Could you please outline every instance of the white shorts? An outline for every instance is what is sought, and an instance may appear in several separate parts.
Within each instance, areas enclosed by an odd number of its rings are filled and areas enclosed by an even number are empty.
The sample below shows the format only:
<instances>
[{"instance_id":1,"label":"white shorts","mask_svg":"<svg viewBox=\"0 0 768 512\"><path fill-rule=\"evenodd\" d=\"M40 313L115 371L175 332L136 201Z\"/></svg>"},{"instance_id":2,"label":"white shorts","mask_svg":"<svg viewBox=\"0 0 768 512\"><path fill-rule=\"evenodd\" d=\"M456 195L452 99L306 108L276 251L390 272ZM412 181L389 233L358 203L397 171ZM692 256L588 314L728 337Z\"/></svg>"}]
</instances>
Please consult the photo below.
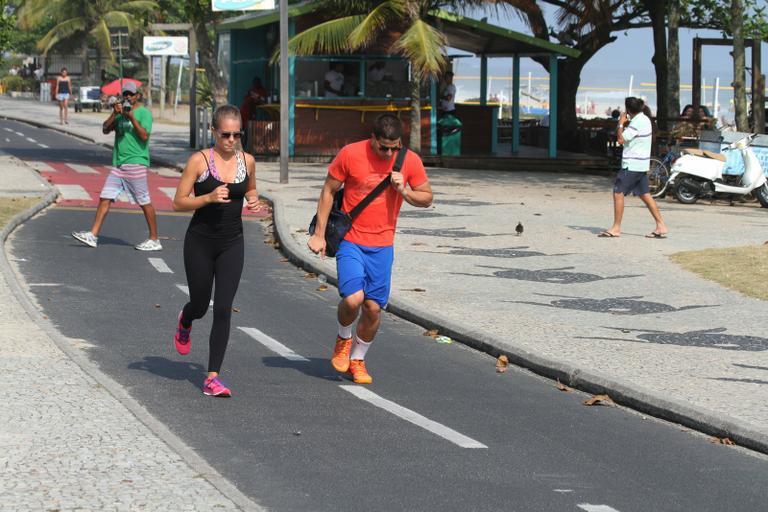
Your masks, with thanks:
<instances>
[{"instance_id":1,"label":"white shorts","mask_svg":"<svg viewBox=\"0 0 768 512\"><path fill-rule=\"evenodd\" d=\"M60 93L56 95L56 99L59 101L69 100L70 94L68 93Z\"/></svg>"}]
</instances>

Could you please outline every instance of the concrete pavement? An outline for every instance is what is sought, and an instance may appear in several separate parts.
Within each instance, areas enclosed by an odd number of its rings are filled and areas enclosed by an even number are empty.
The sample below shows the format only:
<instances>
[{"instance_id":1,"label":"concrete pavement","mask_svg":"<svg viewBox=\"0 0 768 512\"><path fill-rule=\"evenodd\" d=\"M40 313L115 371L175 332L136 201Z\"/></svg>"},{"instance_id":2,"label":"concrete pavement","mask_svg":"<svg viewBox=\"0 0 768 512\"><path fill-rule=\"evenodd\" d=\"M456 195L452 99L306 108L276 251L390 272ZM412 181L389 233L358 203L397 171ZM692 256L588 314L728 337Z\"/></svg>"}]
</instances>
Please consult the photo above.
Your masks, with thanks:
<instances>
[{"instance_id":1,"label":"concrete pavement","mask_svg":"<svg viewBox=\"0 0 768 512\"><path fill-rule=\"evenodd\" d=\"M597 239L595 234L611 224L610 179L590 176L428 169L436 193L435 206L427 210L404 208L398 230L391 311L493 354L507 354L512 361L588 391L608 393L619 402L768 453L768 339L764 329L765 302L746 297L683 271L668 260L668 254L683 250L762 243L768 236L768 211L753 206L683 205L665 200L660 205L672 232L667 240L649 240L642 236L653 228L649 216L636 199L629 200L621 239ZM292 164L290 185L280 185L275 164L259 164L259 191L274 201L276 234L290 258L306 268L327 274L334 281L333 260L320 260L305 249L306 231L325 172L324 166ZM157 123L153 135L162 143L153 146L153 160L181 166L188 156L186 130ZM38 123L57 129L54 106L0 100L1 115L24 120L34 117ZM101 118L73 116L67 131L100 142ZM519 220L526 226L524 235L517 237L513 230Z\"/></svg>"}]
</instances>

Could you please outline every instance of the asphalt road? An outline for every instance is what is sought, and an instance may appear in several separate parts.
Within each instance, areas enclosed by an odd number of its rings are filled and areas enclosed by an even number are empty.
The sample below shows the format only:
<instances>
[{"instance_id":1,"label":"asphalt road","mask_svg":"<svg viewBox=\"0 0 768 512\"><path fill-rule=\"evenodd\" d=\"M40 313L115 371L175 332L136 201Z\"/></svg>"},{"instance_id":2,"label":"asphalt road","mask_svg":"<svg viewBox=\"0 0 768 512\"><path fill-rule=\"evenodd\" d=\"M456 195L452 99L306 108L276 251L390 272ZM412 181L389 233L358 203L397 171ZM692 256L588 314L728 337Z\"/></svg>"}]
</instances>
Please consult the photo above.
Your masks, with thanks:
<instances>
[{"instance_id":1,"label":"asphalt road","mask_svg":"<svg viewBox=\"0 0 768 512\"><path fill-rule=\"evenodd\" d=\"M246 222L246 268L235 302L232 336L222 375L233 391L232 399L205 398L199 390L205 373L210 315L193 325L191 355L183 357L175 353L171 341L178 311L186 299L181 245L189 217L164 215L159 218L164 251L144 254L131 247L146 236L143 217L137 212L112 212L108 218L96 250L78 244L68 233L88 227L94 211L53 208L22 226L13 237L11 251L35 300L63 334L73 339L103 371L120 383L147 409L243 491L264 506L279 511L507 510L512 511L763 511L768 501L768 459L744 450L711 443L708 438L618 407L585 407L585 394L559 392L552 382L514 368L502 374L495 373L493 358L456 344L442 345L422 335L423 329L387 314L367 361L375 383L364 388L339 377L327 362L335 335L336 290L317 291L318 283L285 261L265 240L261 222ZM80 161L102 164L108 152L52 132L24 127L29 136L50 147L34 150L34 160L54 160L64 150ZM24 159L29 149L0 141L0 147Z\"/></svg>"}]
</instances>

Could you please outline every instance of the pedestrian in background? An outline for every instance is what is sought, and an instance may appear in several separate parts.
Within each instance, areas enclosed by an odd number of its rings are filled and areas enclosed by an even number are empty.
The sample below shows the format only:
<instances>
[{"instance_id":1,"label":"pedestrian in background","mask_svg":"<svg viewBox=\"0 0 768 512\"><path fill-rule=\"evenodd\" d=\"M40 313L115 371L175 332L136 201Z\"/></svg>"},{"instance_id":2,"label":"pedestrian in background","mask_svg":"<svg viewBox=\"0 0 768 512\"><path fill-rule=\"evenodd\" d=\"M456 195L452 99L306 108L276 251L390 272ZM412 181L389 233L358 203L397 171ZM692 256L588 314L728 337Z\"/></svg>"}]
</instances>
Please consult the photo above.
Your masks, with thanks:
<instances>
[{"instance_id":1,"label":"pedestrian in background","mask_svg":"<svg viewBox=\"0 0 768 512\"><path fill-rule=\"evenodd\" d=\"M59 104L59 109L60 125L68 124L68 101L72 92L71 78L69 77L67 68L65 67L61 69L60 75L57 77L56 81L54 94Z\"/></svg>"},{"instance_id":2,"label":"pedestrian in background","mask_svg":"<svg viewBox=\"0 0 768 512\"><path fill-rule=\"evenodd\" d=\"M364 359L380 325L381 310L387 305L391 284L391 273L394 256L393 244L397 219L403 200L416 207L431 206L433 194L422 161L416 153L408 151L400 172L392 172L395 156L402 147L402 123L394 114L382 114L375 122L371 138L344 146L329 167L328 174L318 202L315 232L308 241L309 250L324 256L326 247L325 230L335 193L344 185L343 210L348 213L391 173L391 185L376 197L354 220L351 228L340 245L336 254L337 271L341 300L337 309L338 333L331 361L333 367L340 373L350 372L355 383L368 384L373 381L366 368ZM359 317L359 321L353 333L353 324Z\"/></svg>"},{"instance_id":3,"label":"pedestrian in background","mask_svg":"<svg viewBox=\"0 0 768 512\"><path fill-rule=\"evenodd\" d=\"M113 150L112 165L100 195L100 199L94 221L90 231L73 232L72 236L84 244L96 248L98 244L98 236L111 205L123 192L127 192L142 209L149 229L149 238L135 246L136 250L149 251L158 251L163 248L158 239L156 214L150 198L147 173L150 164L149 143L153 120L150 110L139 104L140 95L134 82L125 82L122 89L122 101L116 101L109 117L102 125L104 135L114 131L115 135Z\"/></svg>"},{"instance_id":4,"label":"pedestrian in background","mask_svg":"<svg viewBox=\"0 0 768 512\"><path fill-rule=\"evenodd\" d=\"M618 143L623 145L621 169L618 174L614 184L613 194L614 210L614 222L610 229L602 232L597 236L607 238L618 238L621 233L621 224L623 216L625 197L631 193L639 197L645 204L652 216L656 224L655 229L645 237L649 238L665 238L668 230L663 220L655 201L651 196L647 173L649 169L651 150L653 142L652 121L644 112L645 104L640 98L628 97L625 101L626 111L621 113L617 130L617 137Z\"/></svg>"},{"instance_id":5,"label":"pedestrian in background","mask_svg":"<svg viewBox=\"0 0 768 512\"><path fill-rule=\"evenodd\" d=\"M191 345L190 335L193 321L202 318L208 310L214 284L213 321L210 333L208 372L203 384L203 393L212 396L230 397L232 391L218 378L229 339L232 307L244 265L243 227L241 218L244 199L249 211L258 212L266 207L259 200L256 188L255 163L253 156L240 150L238 143L242 136L241 114L236 106L224 105L217 108L213 116L212 130L215 143L207 152L197 151L189 158L176 191L173 203L174 211L195 211L185 235L183 254L190 299L178 315L174 344L179 354L185 355L189 353Z\"/></svg>"}]
</instances>

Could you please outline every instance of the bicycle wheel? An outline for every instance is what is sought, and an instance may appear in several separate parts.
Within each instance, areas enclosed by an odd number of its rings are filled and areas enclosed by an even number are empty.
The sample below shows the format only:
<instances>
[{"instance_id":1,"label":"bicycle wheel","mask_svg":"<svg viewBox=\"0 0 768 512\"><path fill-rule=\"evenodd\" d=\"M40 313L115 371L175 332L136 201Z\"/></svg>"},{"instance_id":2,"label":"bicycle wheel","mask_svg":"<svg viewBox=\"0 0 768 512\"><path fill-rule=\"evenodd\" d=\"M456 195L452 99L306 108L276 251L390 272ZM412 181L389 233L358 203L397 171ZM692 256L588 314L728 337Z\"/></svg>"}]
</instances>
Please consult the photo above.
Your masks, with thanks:
<instances>
[{"instance_id":1,"label":"bicycle wheel","mask_svg":"<svg viewBox=\"0 0 768 512\"><path fill-rule=\"evenodd\" d=\"M663 188L670 176L668 168L664 162L656 158L651 158L649 166L648 176L650 191L652 195L654 194Z\"/></svg>"}]
</instances>

